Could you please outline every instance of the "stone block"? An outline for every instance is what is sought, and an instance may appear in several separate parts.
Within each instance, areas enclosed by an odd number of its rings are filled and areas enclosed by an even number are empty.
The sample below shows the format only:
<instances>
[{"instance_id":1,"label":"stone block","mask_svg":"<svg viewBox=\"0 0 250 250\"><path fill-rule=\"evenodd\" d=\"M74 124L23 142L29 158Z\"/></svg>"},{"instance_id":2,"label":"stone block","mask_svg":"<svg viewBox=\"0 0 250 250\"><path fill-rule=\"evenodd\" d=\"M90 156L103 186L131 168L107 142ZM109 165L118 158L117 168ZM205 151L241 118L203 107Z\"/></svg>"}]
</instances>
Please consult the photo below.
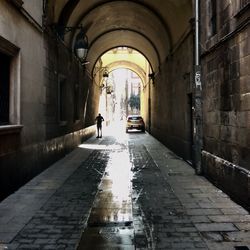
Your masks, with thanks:
<instances>
[{"instance_id":1,"label":"stone block","mask_svg":"<svg viewBox=\"0 0 250 250\"><path fill-rule=\"evenodd\" d=\"M236 126L239 127L243 128L247 127L247 124L250 124L250 111L245 111L243 112L236 112ZM248 118L248 112L249 114L249 121Z\"/></svg>"},{"instance_id":2,"label":"stone block","mask_svg":"<svg viewBox=\"0 0 250 250\"><path fill-rule=\"evenodd\" d=\"M244 31L241 31L238 35L236 39L236 42L240 42L239 43L248 38L249 35L247 30L242 30Z\"/></svg>"},{"instance_id":3,"label":"stone block","mask_svg":"<svg viewBox=\"0 0 250 250\"><path fill-rule=\"evenodd\" d=\"M220 102L220 110L225 111L231 111L233 109L233 105L232 96L221 96L219 100Z\"/></svg>"},{"instance_id":4,"label":"stone block","mask_svg":"<svg viewBox=\"0 0 250 250\"><path fill-rule=\"evenodd\" d=\"M233 46L230 50L229 48L229 54L231 63L235 63L239 61L239 49L238 45Z\"/></svg>"},{"instance_id":5,"label":"stone block","mask_svg":"<svg viewBox=\"0 0 250 250\"><path fill-rule=\"evenodd\" d=\"M231 110L235 111L239 111L240 109L241 103L240 99L240 95L236 93L235 94L231 96Z\"/></svg>"},{"instance_id":6,"label":"stone block","mask_svg":"<svg viewBox=\"0 0 250 250\"><path fill-rule=\"evenodd\" d=\"M232 131L232 127L230 126L226 126L222 125L221 127L220 125L220 139L224 141L230 142L231 141Z\"/></svg>"},{"instance_id":7,"label":"stone block","mask_svg":"<svg viewBox=\"0 0 250 250\"><path fill-rule=\"evenodd\" d=\"M240 76L244 76L249 75L250 69L250 55L249 55L245 57L240 60L240 69L239 67Z\"/></svg>"},{"instance_id":8,"label":"stone block","mask_svg":"<svg viewBox=\"0 0 250 250\"><path fill-rule=\"evenodd\" d=\"M250 47L249 40L247 39L242 40L239 44L239 52L240 58L243 58L250 55Z\"/></svg>"},{"instance_id":9,"label":"stone block","mask_svg":"<svg viewBox=\"0 0 250 250\"><path fill-rule=\"evenodd\" d=\"M217 111L214 111L210 112L206 112L204 115L204 117L205 123L210 124L218 124L219 122L219 113Z\"/></svg>"},{"instance_id":10,"label":"stone block","mask_svg":"<svg viewBox=\"0 0 250 250\"><path fill-rule=\"evenodd\" d=\"M241 97L241 109L242 111L247 110L245 111L250 111L250 93L245 93L247 94L242 94Z\"/></svg>"},{"instance_id":11,"label":"stone block","mask_svg":"<svg viewBox=\"0 0 250 250\"><path fill-rule=\"evenodd\" d=\"M220 132L220 126L216 125L209 124L205 124L204 127L204 133L206 136L207 137L215 138L215 139L219 138Z\"/></svg>"},{"instance_id":12,"label":"stone block","mask_svg":"<svg viewBox=\"0 0 250 250\"><path fill-rule=\"evenodd\" d=\"M241 64L240 64L237 62L232 62L234 63L230 64L229 73L228 71L229 77L230 80L234 80L238 78L240 76L239 71L240 73L239 68Z\"/></svg>"},{"instance_id":13,"label":"stone block","mask_svg":"<svg viewBox=\"0 0 250 250\"><path fill-rule=\"evenodd\" d=\"M195 225L200 232L215 232L219 231L226 232L238 231L238 229L231 223L198 223L200 224L195 224Z\"/></svg>"},{"instance_id":14,"label":"stone block","mask_svg":"<svg viewBox=\"0 0 250 250\"><path fill-rule=\"evenodd\" d=\"M212 153L218 152L219 148L218 142L216 138L209 138L206 136L205 135L204 142L204 149L206 149L208 151Z\"/></svg>"},{"instance_id":15,"label":"stone block","mask_svg":"<svg viewBox=\"0 0 250 250\"><path fill-rule=\"evenodd\" d=\"M250 93L250 75L246 75L246 76L241 77L239 82L240 92L242 94Z\"/></svg>"},{"instance_id":16,"label":"stone block","mask_svg":"<svg viewBox=\"0 0 250 250\"><path fill-rule=\"evenodd\" d=\"M231 80L230 83L232 88L232 92L233 94L238 93L236 94L240 93L240 79L242 78L236 78L238 79Z\"/></svg>"},{"instance_id":17,"label":"stone block","mask_svg":"<svg viewBox=\"0 0 250 250\"><path fill-rule=\"evenodd\" d=\"M217 100L213 98L206 98L205 100L206 104L205 106L208 112L209 111L214 111L216 108L216 103L218 99ZM208 95L208 93L205 94Z\"/></svg>"},{"instance_id":18,"label":"stone block","mask_svg":"<svg viewBox=\"0 0 250 250\"><path fill-rule=\"evenodd\" d=\"M242 147L247 147L249 140L249 132L248 134L249 129L245 128L239 128L238 130L237 128L236 139L236 143Z\"/></svg>"}]
</instances>

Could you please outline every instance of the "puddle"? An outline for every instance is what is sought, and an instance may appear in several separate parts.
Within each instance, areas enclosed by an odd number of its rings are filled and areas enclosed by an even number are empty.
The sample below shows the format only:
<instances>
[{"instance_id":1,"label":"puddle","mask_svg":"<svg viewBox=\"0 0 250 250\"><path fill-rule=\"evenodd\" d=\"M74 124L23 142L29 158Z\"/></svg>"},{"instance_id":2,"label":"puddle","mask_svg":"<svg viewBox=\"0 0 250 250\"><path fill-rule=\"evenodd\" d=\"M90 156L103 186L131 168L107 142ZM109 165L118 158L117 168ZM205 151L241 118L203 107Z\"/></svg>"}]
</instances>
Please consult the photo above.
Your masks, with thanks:
<instances>
[{"instance_id":1,"label":"puddle","mask_svg":"<svg viewBox=\"0 0 250 250\"><path fill-rule=\"evenodd\" d=\"M131 164L129 158L129 153L125 150L123 151L114 151L110 153L110 158L101 181L98 192L95 199L88 222L88 225L82 235L78 250L87 249L99 249L97 250L106 249L134 249L134 234L132 210L131 191Z\"/></svg>"}]
</instances>

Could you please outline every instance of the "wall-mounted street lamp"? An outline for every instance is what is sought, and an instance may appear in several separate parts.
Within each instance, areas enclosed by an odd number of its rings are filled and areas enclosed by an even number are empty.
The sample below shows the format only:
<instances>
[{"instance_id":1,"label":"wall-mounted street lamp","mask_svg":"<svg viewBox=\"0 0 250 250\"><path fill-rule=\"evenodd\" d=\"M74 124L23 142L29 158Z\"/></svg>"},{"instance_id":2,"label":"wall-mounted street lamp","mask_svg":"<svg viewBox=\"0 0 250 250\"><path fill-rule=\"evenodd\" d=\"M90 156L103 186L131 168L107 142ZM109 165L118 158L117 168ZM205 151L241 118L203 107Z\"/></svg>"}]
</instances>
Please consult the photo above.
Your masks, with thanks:
<instances>
[{"instance_id":1,"label":"wall-mounted street lamp","mask_svg":"<svg viewBox=\"0 0 250 250\"><path fill-rule=\"evenodd\" d=\"M109 73L106 67L103 73L103 78L107 78L106 79L109 77Z\"/></svg>"},{"instance_id":2,"label":"wall-mounted street lamp","mask_svg":"<svg viewBox=\"0 0 250 250\"><path fill-rule=\"evenodd\" d=\"M88 63L90 63L86 61L86 60L88 49L88 38L85 33L83 29L82 27L77 35L75 40L74 51L77 57L80 61L82 65L84 65Z\"/></svg>"},{"instance_id":3,"label":"wall-mounted street lamp","mask_svg":"<svg viewBox=\"0 0 250 250\"><path fill-rule=\"evenodd\" d=\"M88 50L88 38L84 29L82 25L73 27L63 26L53 25L53 27L56 32L58 36L61 40L64 40L64 35L69 32L74 31L78 29L80 30L78 34L76 35L74 47L74 53L81 63L83 65L90 63L86 61L87 54Z\"/></svg>"},{"instance_id":4,"label":"wall-mounted street lamp","mask_svg":"<svg viewBox=\"0 0 250 250\"><path fill-rule=\"evenodd\" d=\"M155 77L155 73L153 72L151 73L149 73L148 76L150 80L152 80L153 85L154 83Z\"/></svg>"},{"instance_id":5,"label":"wall-mounted street lamp","mask_svg":"<svg viewBox=\"0 0 250 250\"><path fill-rule=\"evenodd\" d=\"M102 92L104 89L106 89L106 94L112 94L113 90L111 85L108 85L109 72L108 72L107 68L104 68L103 75L102 74L104 82L105 83L101 84L100 88Z\"/></svg>"}]
</instances>

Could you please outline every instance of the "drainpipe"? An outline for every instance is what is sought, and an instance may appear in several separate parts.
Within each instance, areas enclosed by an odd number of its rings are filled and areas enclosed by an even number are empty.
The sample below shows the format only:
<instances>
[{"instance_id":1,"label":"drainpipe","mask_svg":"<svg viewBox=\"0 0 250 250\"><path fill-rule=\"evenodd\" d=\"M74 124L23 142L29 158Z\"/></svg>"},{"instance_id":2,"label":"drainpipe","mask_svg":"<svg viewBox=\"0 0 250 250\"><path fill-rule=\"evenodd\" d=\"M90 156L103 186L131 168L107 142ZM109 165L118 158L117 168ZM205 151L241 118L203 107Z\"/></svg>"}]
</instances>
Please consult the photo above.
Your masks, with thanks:
<instances>
[{"instance_id":1,"label":"drainpipe","mask_svg":"<svg viewBox=\"0 0 250 250\"><path fill-rule=\"evenodd\" d=\"M196 174L201 175L202 173L202 164L201 153L203 144L202 123L202 89L201 76L200 53L200 26L199 28L200 22L199 16L200 12L200 0L195 0L195 65L194 69L195 73L194 78L195 83L194 84L194 108L193 106L194 114L194 126L193 130L194 134L194 159Z\"/></svg>"}]
</instances>

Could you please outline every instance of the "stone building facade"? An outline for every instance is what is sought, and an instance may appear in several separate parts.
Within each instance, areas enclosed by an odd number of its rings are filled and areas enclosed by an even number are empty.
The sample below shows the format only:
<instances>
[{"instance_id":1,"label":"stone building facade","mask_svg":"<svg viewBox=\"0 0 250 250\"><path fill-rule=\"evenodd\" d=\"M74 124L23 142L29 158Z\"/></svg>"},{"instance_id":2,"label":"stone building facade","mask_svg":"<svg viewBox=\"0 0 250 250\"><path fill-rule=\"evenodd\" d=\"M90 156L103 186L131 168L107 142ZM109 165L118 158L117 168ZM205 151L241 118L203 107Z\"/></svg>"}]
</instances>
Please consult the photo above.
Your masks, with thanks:
<instances>
[{"instance_id":1,"label":"stone building facade","mask_svg":"<svg viewBox=\"0 0 250 250\"><path fill-rule=\"evenodd\" d=\"M234 0L210 1L201 1L201 25L202 29L201 40L201 50L203 85L203 111L204 117L203 121L204 139L203 164L204 172L213 182L222 187L235 198L249 204L250 194L250 180L249 176L250 164L250 29L249 25L250 9L250 1L246 0Z\"/></svg>"}]
</instances>

